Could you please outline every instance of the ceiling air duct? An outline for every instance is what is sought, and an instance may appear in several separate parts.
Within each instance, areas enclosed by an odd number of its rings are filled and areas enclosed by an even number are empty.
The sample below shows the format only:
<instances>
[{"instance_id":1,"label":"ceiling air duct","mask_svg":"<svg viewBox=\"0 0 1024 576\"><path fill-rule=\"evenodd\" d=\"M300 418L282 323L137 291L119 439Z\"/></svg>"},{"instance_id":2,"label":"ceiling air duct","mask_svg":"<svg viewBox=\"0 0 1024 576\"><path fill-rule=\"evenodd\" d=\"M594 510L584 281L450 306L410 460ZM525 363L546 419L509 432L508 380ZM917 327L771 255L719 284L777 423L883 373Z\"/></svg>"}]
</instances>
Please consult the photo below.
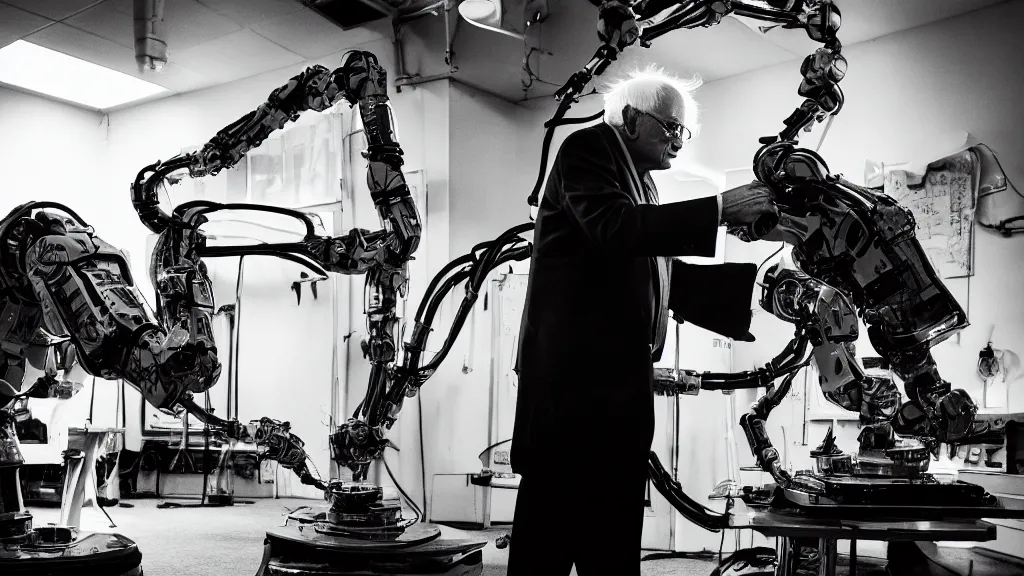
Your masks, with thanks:
<instances>
[{"instance_id":1,"label":"ceiling air duct","mask_svg":"<svg viewBox=\"0 0 1024 576\"><path fill-rule=\"evenodd\" d=\"M167 43L162 39L163 25L164 0L134 0L133 7L135 57L140 73L148 68L159 72L167 62Z\"/></svg>"},{"instance_id":2,"label":"ceiling air duct","mask_svg":"<svg viewBox=\"0 0 1024 576\"><path fill-rule=\"evenodd\" d=\"M373 21L396 16L397 7L408 4L408 0L298 0L304 5L323 17L345 30L358 27Z\"/></svg>"},{"instance_id":3,"label":"ceiling air duct","mask_svg":"<svg viewBox=\"0 0 1024 576\"><path fill-rule=\"evenodd\" d=\"M507 30L501 27L503 19L503 0L462 0L458 6L458 11L461 17L471 24L484 29L516 38L524 41L524 35L519 33Z\"/></svg>"}]
</instances>

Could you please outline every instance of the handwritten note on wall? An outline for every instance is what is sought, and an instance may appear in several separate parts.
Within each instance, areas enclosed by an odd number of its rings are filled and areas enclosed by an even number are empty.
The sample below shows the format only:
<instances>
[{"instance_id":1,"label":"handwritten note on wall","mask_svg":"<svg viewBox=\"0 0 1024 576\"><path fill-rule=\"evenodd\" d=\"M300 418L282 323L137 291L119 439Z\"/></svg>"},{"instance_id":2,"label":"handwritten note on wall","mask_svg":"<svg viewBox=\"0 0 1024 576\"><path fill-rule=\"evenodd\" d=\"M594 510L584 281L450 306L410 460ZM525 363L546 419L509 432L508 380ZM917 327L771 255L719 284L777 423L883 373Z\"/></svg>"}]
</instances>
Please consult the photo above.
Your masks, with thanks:
<instances>
[{"instance_id":1,"label":"handwritten note on wall","mask_svg":"<svg viewBox=\"0 0 1024 576\"><path fill-rule=\"evenodd\" d=\"M975 160L969 151L964 151L929 164L923 175L911 171L884 167L884 191L913 212L917 225L917 237L933 266L943 279L971 276L973 272L973 247L975 195Z\"/></svg>"}]
</instances>

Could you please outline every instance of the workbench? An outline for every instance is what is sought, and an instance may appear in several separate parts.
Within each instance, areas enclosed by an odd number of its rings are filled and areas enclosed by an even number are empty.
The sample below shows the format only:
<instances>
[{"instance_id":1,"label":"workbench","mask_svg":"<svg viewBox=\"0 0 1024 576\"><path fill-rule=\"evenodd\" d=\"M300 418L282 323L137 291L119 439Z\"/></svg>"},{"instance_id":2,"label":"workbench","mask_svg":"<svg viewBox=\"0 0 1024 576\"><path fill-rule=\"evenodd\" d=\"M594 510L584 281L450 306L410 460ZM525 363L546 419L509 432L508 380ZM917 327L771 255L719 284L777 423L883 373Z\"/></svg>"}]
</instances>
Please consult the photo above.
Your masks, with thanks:
<instances>
[{"instance_id":1,"label":"workbench","mask_svg":"<svg viewBox=\"0 0 1024 576\"><path fill-rule=\"evenodd\" d=\"M792 576L796 574L799 548L797 541L817 540L820 559L818 576L835 576L838 558L837 545L839 540L850 540L850 574L856 574L856 540L895 542L926 542L943 541L978 542L994 540L996 536L996 525L983 520L959 519L932 521L868 520L849 520L810 517L796 510L783 510L765 507L752 507L736 499L731 511L730 528L753 530L769 538L777 538L778 565L777 576Z\"/></svg>"}]
</instances>

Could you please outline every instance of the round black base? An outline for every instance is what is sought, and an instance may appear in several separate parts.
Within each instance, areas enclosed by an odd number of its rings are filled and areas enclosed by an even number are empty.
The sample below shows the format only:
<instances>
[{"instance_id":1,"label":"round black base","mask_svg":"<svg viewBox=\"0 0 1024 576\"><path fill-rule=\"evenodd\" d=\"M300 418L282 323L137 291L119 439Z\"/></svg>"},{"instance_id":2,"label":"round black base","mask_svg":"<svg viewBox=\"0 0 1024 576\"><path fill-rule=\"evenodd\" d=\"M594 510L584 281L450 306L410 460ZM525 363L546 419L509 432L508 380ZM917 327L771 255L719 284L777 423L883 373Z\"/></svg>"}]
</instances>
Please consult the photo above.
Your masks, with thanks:
<instances>
[{"instance_id":1,"label":"round black base","mask_svg":"<svg viewBox=\"0 0 1024 576\"><path fill-rule=\"evenodd\" d=\"M346 537L318 530L316 524L302 524L276 528L267 532L263 561L256 576L350 576L361 575L476 576L483 573L481 549L488 543L484 540L453 540L440 538L440 528L427 524L416 524L402 533L386 539L367 539L363 537Z\"/></svg>"},{"instance_id":2,"label":"round black base","mask_svg":"<svg viewBox=\"0 0 1024 576\"><path fill-rule=\"evenodd\" d=\"M141 562L142 556L135 542L123 536L114 534L80 533L75 541L69 544L8 547L0 549L0 573L4 576L78 576L87 574L91 576L143 576Z\"/></svg>"},{"instance_id":3,"label":"round black base","mask_svg":"<svg viewBox=\"0 0 1024 576\"><path fill-rule=\"evenodd\" d=\"M234 502L233 494L209 494L207 497L207 502L212 505L217 506L232 506Z\"/></svg>"}]
</instances>

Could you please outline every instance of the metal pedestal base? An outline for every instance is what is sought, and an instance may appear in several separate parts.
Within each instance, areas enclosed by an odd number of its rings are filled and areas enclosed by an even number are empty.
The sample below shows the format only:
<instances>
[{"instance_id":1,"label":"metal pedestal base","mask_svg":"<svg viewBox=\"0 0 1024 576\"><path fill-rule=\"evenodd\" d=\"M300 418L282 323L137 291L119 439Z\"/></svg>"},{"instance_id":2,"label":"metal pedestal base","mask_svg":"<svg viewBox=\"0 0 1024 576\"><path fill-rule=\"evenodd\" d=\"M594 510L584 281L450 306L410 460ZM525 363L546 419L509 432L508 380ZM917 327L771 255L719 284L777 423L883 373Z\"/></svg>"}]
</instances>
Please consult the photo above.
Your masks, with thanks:
<instances>
[{"instance_id":1,"label":"metal pedestal base","mask_svg":"<svg viewBox=\"0 0 1024 576\"><path fill-rule=\"evenodd\" d=\"M320 523L305 523L272 529L266 533L263 561L256 576L346 576L365 575L476 576L482 573L482 549L488 541L468 540L453 540L440 538L440 528L427 524L416 524L401 533L375 539L344 535Z\"/></svg>"},{"instance_id":2,"label":"metal pedestal base","mask_svg":"<svg viewBox=\"0 0 1024 576\"><path fill-rule=\"evenodd\" d=\"M779 557L776 573L777 576L835 576L838 558L837 549L837 540L832 538L820 538L816 539L785 537L778 539Z\"/></svg>"},{"instance_id":3,"label":"metal pedestal base","mask_svg":"<svg viewBox=\"0 0 1024 576\"><path fill-rule=\"evenodd\" d=\"M37 529L27 538L18 539L27 543L14 545L14 540L0 541L0 574L7 576L27 576L34 575L59 576L78 576L87 574L91 576L144 576L141 564L142 555L134 541L117 534L79 533L74 541L67 543L53 542L66 539L68 528L43 527Z\"/></svg>"}]
</instances>

